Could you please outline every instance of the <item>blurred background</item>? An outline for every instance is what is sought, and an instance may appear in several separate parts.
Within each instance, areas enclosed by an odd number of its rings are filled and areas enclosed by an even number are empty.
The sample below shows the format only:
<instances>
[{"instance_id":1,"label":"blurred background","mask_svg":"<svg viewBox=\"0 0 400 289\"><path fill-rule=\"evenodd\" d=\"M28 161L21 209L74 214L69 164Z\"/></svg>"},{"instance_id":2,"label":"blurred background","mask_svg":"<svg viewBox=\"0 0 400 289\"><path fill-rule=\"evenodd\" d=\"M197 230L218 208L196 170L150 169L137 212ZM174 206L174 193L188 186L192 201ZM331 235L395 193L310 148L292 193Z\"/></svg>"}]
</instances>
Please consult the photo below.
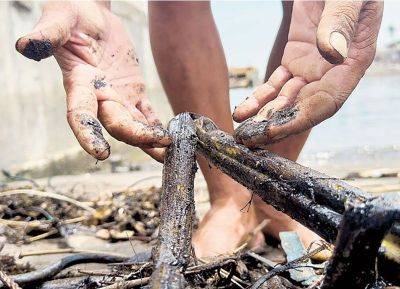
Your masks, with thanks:
<instances>
[{"instance_id":1,"label":"blurred background","mask_svg":"<svg viewBox=\"0 0 400 289\"><path fill-rule=\"evenodd\" d=\"M9 175L40 177L100 171L105 172L128 172L134 170L150 170L158 166L139 150L116 141L111 141L112 155L109 160L97 163L80 148L66 121L65 95L62 85L61 74L53 57L38 63L25 59L14 50L14 42L33 27L40 15L42 2L20 1L0 2L0 18L3 22L0 28L0 75L1 99L0 146L2 150L0 165L4 175L0 179ZM400 19L398 15L400 3L387 1L378 44L378 50L374 63L344 106L337 114L314 129L298 162L333 175L343 176L372 170L376 173L400 171L400 115L398 111L400 107ZM225 51L230 72L231 96L231 107L239 104L261 81L282 14L280 2L240 1L212 2L213 11ZM148 93L157 112L165 124L171 118L172 114L160 83L152 58L148 35L147 2L114 1L111 7L123 20L131 35L140 58L148 89Z\"/></svg>"}]
</instances>

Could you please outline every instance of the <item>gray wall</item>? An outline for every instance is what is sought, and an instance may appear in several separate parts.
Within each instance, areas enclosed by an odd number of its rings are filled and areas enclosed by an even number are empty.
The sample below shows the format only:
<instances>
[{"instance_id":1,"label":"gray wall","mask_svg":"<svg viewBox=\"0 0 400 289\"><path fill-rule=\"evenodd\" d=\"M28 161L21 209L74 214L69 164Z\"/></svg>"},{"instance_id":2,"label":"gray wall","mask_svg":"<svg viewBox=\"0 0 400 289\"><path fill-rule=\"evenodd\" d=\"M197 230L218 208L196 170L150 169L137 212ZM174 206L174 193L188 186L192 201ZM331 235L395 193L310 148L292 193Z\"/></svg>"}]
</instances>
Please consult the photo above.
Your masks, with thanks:
<instances>
[{"instance_id":1,"label":"gray wall","mask_svg":"<svg viewBox=\"0 0 400 289\"><path fill-rule=\"evenodd\" d=\"M51 159L56 155L62 153L73 153L80 150L78 144L68 126L66 119L65 95L62 85L61 74L54 58L44 60L38 63L25 59L15 51L14 46L16 39L31 29L35 24L41 13L40 2L14 1L12 2L0 2L0 18L3 22L0 26L0 113L1 117L0 128L0 144L1 150L0 169L28 163L42 162ZM115 2L112 8L122 17L133 38L136 49L141 59L141 63L153 102L164 121L170 117L170 111L167 102L163 95L151 55L148 34L146 14L146 4L142 2L129 3L125 2Z\"/></svg>"}]
</instances>

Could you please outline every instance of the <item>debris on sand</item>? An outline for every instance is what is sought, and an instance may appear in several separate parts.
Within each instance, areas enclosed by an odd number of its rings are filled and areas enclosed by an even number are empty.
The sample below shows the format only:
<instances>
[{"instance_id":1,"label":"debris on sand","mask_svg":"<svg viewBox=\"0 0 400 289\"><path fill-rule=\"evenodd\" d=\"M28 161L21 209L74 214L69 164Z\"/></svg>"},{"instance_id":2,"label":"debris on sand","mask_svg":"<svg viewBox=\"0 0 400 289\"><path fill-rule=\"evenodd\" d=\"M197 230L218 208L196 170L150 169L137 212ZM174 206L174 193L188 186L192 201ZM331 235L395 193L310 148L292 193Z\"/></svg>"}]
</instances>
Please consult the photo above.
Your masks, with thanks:
<instances>
[{"instance_id":1,"label":"debris on sand","mask_svg":"<svg viewBox=\"0 0 400 289\"><path fill-rule=\"evenodd\" d=\"M7 274L14 275L18 274L25 273L35 270L36 269L29 264L31 263L22 263L16 262L15 257L8 255L0 255L0 271L2 271Z\"/></svg>"},{"instance_id":2,"label":"debris on sand","mask_svg":"<svg viewBox=\"0 0 400 289\"><path fill-rule=\"evenodd\" d=\"M160 189L153 187L141 190L116 192L106 197L96 200L87 200L82 197L75 201L86 205L80 207L75 203L65 201L61 199L47 198L40 195L16 194L1 196L0 213L0 225L7 226L3 233L8 237L8 242L14 243L35 241L39 235L44 238L65 235L76 226L85 226L97 232L99 238L115 241L131 239L139 239L143 241L149 241L155 237L159 223L159 213ZM84 208L90 205L91 211L87 212Z\"/></svg>"}]
</instances>

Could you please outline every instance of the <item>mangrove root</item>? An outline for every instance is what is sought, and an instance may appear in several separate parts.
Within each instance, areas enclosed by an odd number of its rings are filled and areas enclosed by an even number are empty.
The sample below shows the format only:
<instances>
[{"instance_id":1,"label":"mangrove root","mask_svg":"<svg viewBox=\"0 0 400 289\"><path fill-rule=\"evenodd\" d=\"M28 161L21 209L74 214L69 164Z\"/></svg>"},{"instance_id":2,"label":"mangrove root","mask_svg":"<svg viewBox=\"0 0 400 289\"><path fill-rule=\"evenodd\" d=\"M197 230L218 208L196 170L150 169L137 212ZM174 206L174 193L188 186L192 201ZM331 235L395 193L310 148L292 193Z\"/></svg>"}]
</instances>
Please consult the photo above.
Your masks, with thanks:
<instances>
[{"instance_id":1,"label":"mangrove root","mask_svg":"<svg viewBox=\"0 0 400 289\"><path fill-rule=\"evenodd\" d=\"M43 282L43 281L51 279L53 277L64 269L77 264L88 263L116 263L123 262L129 260L129 258L112 255L105 254L87 253L82 253L78 254L67 256L52 264L41 269L27 273L11 276L14 282L20 285ZM4 288L4 285L0 284L0 288Z\"/></svg>"},{"instance_id":2,"label":"mangrove root","mask_svg":"<svg viewBox=\"0 0 400 289\"><path fill-rule=\"evenodd\" d=\"M171 136L172 142L166 152L163 174L163 187L160 205L160 222L158 242L154 252L155 270L151 277L150 288L185 288L186 284L183 273L189 262L191 251L192 224L195 217L194 196L194 180L196 169L196 157L195 153L197 140L196 133L193 121L191 117L188 113L184 113L177 116L170 121L168 130Z\"/></svg>"},{"instance_id":3,"label":"mangrove root","mask_svg":"<svg viewBox=\"0 0 400 289\"><path fill-rule=\"evenodd\" d=\"M202 116L192 115L195 120L198 143L198 150L213 164L240 183L250 189L267 203L287 214L307 227L313 230L330 243L334 243L337 238L336 249L330 263L323 285L324 289L352 287L353 288L364 288L373 282L376 275L376 260L379 252L388 253L381 246L383 240L388 231L397 236L399 232L400 198L399 194L388 195L377 197L368 194L339 180L325 175L265 151L258 151L254 152L234 141L233 137L219 130L212 121Z\"/></svg>"},{"instance_id":4,"label":"mangrove root","mask_svg":"<svg viewBox=\"0 0 400 289\"><path fill-rule=\"evenodd\" d=\"M342 222L332 259L330 261L323 284L322 288L326 289L347 288L351 283L351 288L358 289L362 289L366 288L376 280L376 268L377 254L385 235L392 225L394 220L399 220L400 214L399 206L400 202L400 196L397 194L388 195L359 203L350 203L344 213Z\"/></svg>"}]
</instances>

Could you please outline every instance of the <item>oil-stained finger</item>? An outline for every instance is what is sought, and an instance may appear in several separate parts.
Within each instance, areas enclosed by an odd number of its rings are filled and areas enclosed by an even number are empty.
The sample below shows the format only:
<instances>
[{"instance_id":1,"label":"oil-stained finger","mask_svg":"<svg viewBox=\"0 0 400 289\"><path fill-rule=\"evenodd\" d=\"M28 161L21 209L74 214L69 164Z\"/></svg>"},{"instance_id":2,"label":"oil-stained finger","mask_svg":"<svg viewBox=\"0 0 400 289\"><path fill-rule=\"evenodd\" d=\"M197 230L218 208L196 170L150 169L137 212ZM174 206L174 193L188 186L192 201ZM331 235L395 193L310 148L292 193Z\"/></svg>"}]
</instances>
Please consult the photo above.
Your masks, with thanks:
<instances>
[{"instance_id":1,"label":"oil-stained finger","mask_svg":"<svg viewBox=\"0 0 400 289\"><path fill-rule=\"evenodd\" d=\"M234 121L240 122L248 118L255 115L265 104L277 97L279 92L283 86L292 76L290 72L282 65L275 70L266 83L258 87L253 93L250 97L249 97L236 108L233 114Z\"/></svg>"},{"instance_id":2,"label":"oil-stained finger","mask_svg":"<svg viewBox=\"0 0 400 289\"><path fill-rule=\"evenodd\" d=\"M272 116L278 116L280 112L287 112L293 105L300 91L307 83L301 78L296 77L289 80L282 88L278 97L265 105L256 116L242 123L235 131L235 137L237 141L249 147L261 147L272 142L270 138L271 138L269 127L272 121L277 123L287 121L287 116L280 119L276 119Z\"/></svg>"},{"instance_id":3,"label":"oil-stained finger","mask_svg":"<svg viewBox=\"0 0 400 289\"><path fill-rule=\"evenodd\" d=\"M97 113L97 102L96 97L92 90L88 87L82 86L73 86L67 90L67 116L68 122L72 130L83 149L98 160L103 160L109 157L110 151L110 146L102 134L102 127L96 117Z\"/></svg>"},{"instance_id":4,"label":"oil-stained finger","mask_svg":"<svg viewBox=\"0 0 400 289\"><path fill-rule=\"evenodd\" d=\"M113 101L123 105L128 111L133 119L139 121L143 123L148 123L144 114L135 107L128 98L124 98L119 94L108 84L106 79L100 78L102 83L94 83L95 93L98 101Z\"/></svg>"},{"instance_id":5,"label":"oil-stained finger","mask_svg":"<svg viewBox=\"0 0 400 289\"><path fill-rule=\"evenodd\" d=\"M329 90L321 89L321 82L319 81L305 86L300 92L298 98L292 105L272 112L267 117L260 121L252 118L242 124L235 132L235 137L237 141L242 143L249 147L256 148L262 148L269 144L279 141L291 135L303 132L313 127L334 114L339 109L340 105L337 100L335 95Z\"/></svg>"},{"instance_id":6,"label":"oil-stained finger","mask_svg":"<svg viewBox=\"0 0 400 289\"><path fill-rule=\"evenodd\" d=\"M129 111L122 104L112 101L101 101L99 104L99 119L106 129L112 136L121 141L131 145L138 146L163 147L168 146L171 141L166 130L159 126L152 126L142 122L133 119Z\"/></svg>"},{"instance_id":7,"label":"oil-stained finger","mask_svg":"<svg viewBox=\"0 0 400 289\"><path fill-rule=\"evenodd\" d=\"M72 7L71 3L66 2L62 4L55 2L48 2L43 10L43 13L39 21L33 30L28 34L18 39L15 46L18 51L26 57L38 61L53 55L55 49L65 44L71 36L71 28L75 26L77 18Z\"/></svg>"},{"instance_id":8,"label":"oil-stained finger","mask_svg":"<svg viewBox=\"0 0 400 289\"><path fill-rule=\"evenodd\" d=\"M276 111L280 110L293 104L301 89L306 85L306 81L299 77L295 77L291 79L284 85L276 98L265 105L258 113L254 119L256 121L261 121L269 118L269 116Z\"/></svg>"},{"instance_id":9,"label":"oil-stained finger","mask_svg":"<svg viewBox=\"0 0 400 289\"><path fill-rule=\"evenodd\" d=\"M140 99L136 106L143 114L146 118L147 122L151 125L161 125L161 121L160 121L152 107L150 101L146 98L148 97L143 97L145 98Z\"/></svg>"},{"instance_id":10,"label":"oil-stained finger","mask_svg":"<svg viewBox=\"0 0 400 289\"><path fill-rule=\"evenodd\" d=\"M299 92L293 105L273 113L270 118L265 121L266 126L264 127L267 137L267 142L276 142L290 135L297 134L307 130L315 126L334 115L340 108L357 85L365 71L358 72L350 65L344 65L335 67L325 74L321 80L310 83L304 86Z\"/></svg>"}]
</instances>

